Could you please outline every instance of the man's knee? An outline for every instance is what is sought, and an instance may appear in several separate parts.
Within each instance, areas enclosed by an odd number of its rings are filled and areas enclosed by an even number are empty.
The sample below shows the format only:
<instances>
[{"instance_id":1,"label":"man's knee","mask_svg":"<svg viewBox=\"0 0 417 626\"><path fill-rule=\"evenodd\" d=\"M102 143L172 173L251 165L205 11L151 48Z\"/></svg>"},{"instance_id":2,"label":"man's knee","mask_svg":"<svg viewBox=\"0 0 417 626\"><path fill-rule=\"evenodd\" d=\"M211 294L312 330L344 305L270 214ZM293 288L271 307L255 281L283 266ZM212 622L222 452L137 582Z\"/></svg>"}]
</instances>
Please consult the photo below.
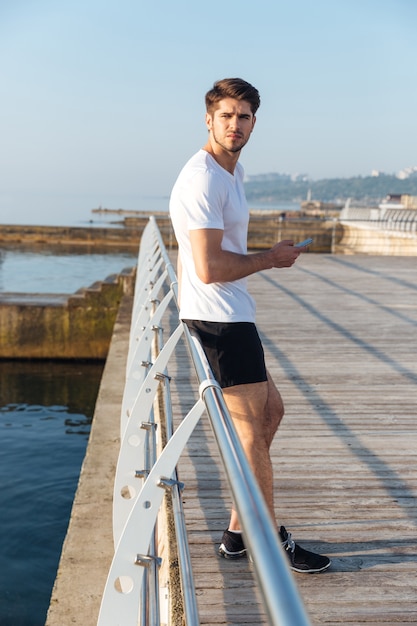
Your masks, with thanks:
<instances>
[{"instance_id":1,"label":"man's knee","mask_svg":"<svg viewBox=\"0 0 417 626\"><path fill-rule=\"evenodd\" d=\"M267 412L271 423L271 427L275 432L283 418L284 414L284 406L282 398L268 371L268 395Z\"/></svg>"}]
</instances>

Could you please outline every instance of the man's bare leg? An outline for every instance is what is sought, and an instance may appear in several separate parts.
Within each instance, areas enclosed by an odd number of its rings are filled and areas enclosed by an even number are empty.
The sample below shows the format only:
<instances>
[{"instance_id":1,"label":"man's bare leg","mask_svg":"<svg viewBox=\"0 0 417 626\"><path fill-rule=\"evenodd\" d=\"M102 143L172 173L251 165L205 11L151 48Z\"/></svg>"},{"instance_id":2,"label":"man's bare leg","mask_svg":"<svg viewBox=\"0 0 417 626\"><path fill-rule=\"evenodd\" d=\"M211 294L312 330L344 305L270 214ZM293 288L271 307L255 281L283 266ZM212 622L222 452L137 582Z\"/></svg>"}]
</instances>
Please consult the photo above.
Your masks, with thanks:
<instances>
[{"instance_id":1,"label":"man's bare leg","mask_svg":"<svg viewBox=\"0 0 417 626\"><path fill-rule=\"evenodd\" d=\"M284 414L283 401L269 374L266 382L238 385L223 389L223 395L227 406L251 468L258 482L272 517L275 521L273 474L269 450L275 434ZM233 531L240 530L240 525L236 511L232 509L229 529Z\"/></svg>"},{"instance_id":2,"label":"man's bare leg","mask_svg":"<svg viewBox=\"0 0 417 626\"><path fill-rule=\"evenodd\" d=\"M224 389L223 394L230 413L251 467L260 487L274 523L276 523L274 507L272 466L270 458L270 447L274 436L283 416L284 410L281 397L268 373L268 382L236 386ZM298 572L308 573L321 572L328 568L331 563L329 558L306 550L294 542L285 528L281 526L279 536L289 560L291 569ZM226 558L239 558L246 555L246 549L242 539L236 540L237 535L232 534L241 531L236 510L232 509L231 517L228 531L224 533L222 543L219 548L220 555Z\"/></svg>"}]
</instances>

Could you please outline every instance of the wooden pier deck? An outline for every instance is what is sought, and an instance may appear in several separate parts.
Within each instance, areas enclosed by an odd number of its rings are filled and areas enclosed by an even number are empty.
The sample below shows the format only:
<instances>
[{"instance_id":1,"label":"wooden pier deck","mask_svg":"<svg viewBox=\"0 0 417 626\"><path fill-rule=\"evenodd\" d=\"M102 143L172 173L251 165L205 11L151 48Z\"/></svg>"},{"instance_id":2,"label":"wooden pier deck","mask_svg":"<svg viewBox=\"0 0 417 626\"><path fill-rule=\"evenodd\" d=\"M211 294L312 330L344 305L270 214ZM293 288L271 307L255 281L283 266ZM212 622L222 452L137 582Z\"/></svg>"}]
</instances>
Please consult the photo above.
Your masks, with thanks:
<instances>
[{"instance_id":1,"label":"wooden pier deck","mask_svg":"<svg viewBox=\"0 0 417 626\"><path fill-rule=\"evenodd\" d=\"M268 367L285 401L286 415L272 448L276 485L276 510L278 518L302 545L330 556L333 566L321 575L294 575L312 624L357 625L417 624L417 268L415 258L319 255L306 253L291 270L268 271L248 279L258 306L258 327L262 335ZM207 417L203 416L179 465L179 477L185 484L184 501L202 625L267 624L248 561L231 562L217 557L217 546L229 517L230 495ZM180 348L175 364L170 366L176 416L184 415L195 399L190 379L193 375L185 348Z\"/></svg>"}]
</instances>

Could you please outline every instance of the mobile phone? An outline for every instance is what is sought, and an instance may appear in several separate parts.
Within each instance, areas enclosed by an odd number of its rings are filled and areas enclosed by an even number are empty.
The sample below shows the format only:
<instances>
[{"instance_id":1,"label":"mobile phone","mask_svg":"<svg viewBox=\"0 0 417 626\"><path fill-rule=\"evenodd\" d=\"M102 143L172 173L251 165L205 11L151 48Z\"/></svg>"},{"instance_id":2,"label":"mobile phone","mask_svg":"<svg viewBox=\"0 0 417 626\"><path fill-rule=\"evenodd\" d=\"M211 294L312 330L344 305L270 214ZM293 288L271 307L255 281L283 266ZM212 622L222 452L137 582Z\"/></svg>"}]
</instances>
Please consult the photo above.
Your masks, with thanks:
<instances>
[{"instance_id":1,"label":"mobile phone","mask_svg":"<svg viewBox=\"0 0 417 626\"><path fill-rule=\"evenodd\" d=\"M299 243L295 244L294 248L295 247L300 248L305 247L309 245L313 242L313 239L311 238L307 238L307 239Z\"/></svg>"}]
</instances>

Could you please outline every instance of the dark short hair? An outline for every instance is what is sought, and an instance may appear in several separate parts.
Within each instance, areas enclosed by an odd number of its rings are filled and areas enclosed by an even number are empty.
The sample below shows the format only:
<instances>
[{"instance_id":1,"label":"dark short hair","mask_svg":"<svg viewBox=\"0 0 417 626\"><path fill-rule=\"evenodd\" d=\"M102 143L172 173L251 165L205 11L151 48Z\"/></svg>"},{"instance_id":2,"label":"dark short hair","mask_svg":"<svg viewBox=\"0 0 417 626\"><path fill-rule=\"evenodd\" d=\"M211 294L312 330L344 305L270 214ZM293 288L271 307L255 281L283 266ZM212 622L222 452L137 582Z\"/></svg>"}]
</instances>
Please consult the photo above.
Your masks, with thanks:
<instances>
[{"instance_id":1,"label":"dark short hair","mask_svg":"<svg viewBox=\"0 0 417 626\"><path fill-rule=\"evenodd\" d=\"M234 98L232 99L247 101L250 105L252 113L254 116L260 105L260 96L258 90L245 80L238 78L227 78L215 82L212 89L207 92L205 97L206 109L208 113L212 114L215 109L218 102L226 98Z\"/></svg>"}]
</instances>

